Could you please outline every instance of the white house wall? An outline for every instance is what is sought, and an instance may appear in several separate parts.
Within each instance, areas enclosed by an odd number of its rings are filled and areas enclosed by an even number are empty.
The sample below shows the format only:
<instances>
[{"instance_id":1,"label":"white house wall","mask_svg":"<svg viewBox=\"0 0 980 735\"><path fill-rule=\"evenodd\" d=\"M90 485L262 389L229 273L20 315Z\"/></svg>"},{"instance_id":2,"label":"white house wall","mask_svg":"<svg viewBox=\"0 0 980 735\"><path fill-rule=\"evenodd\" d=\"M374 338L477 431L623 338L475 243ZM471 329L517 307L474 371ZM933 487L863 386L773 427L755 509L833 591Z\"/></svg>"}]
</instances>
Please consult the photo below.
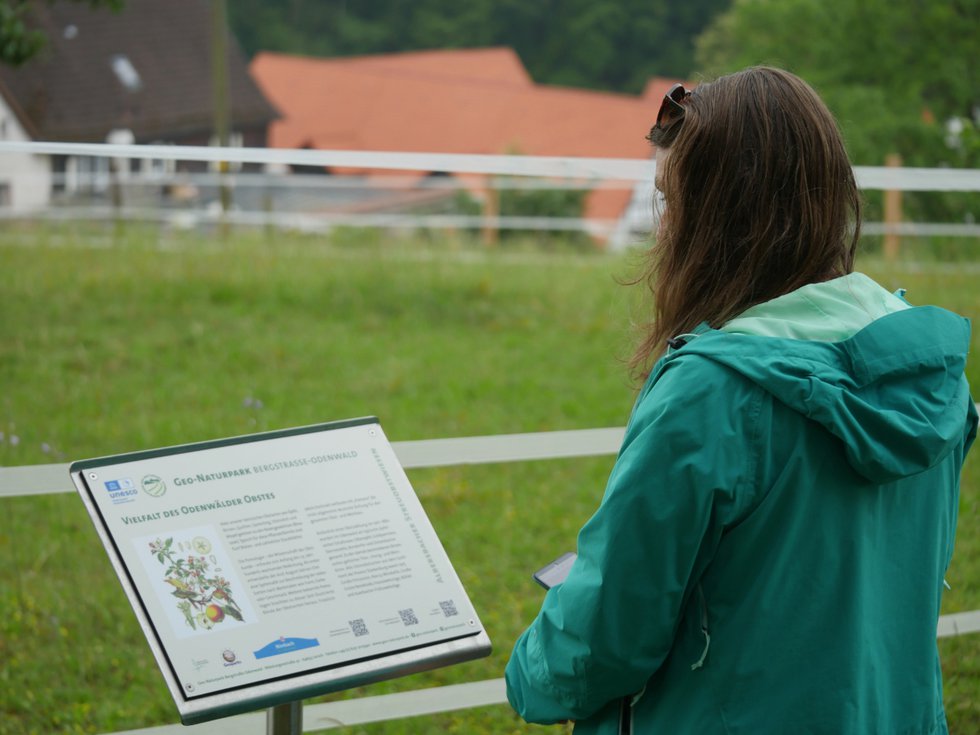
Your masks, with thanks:
<instances>
[{"instance_id":1,"label":"white house wall","mask_svg":"<svg viewBox=\"0 0 980 735\"><path fill-rule=\"evenodd\" d=\"M51 188L51 166L49 156L20 153L0 153L0 190L7 189L8 195L0 194L0 207L18 212L24 212L44 208L49 203ZM31 139L4 98L0 95L0 140L23 142Z\"/></svg>"}]
</instances>

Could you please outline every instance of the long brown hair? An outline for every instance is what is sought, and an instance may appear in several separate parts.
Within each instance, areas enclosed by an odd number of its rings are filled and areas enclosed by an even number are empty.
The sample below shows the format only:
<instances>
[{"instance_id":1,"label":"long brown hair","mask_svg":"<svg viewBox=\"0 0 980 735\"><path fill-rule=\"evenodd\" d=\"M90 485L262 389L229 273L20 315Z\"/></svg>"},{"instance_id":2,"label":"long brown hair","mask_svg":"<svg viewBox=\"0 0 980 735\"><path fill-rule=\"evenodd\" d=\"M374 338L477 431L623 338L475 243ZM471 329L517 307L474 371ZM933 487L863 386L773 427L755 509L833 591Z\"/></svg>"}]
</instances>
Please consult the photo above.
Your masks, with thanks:
<instances>
[{"instance_id":1,"label":"long brown hair","mask_svg":"<svg viewBox=\"0 0 980 735\"><path fill-rule=\"evenodd\" d=\"M699 85L683 103L684 117L665 128L654 127L649 140L669 153L657 178L665 203L658 239L647 254L637 283L646 283L654 295L654 319L646 327L629 365L641 375L648 374L652 361L663 353L669 338L689 331L704 321L717 328L747 308L812 283L851 273L860 228L860 198L836 121L812 88L795 75L774 68L755 67Z\"/></svg>"}]
</instances>

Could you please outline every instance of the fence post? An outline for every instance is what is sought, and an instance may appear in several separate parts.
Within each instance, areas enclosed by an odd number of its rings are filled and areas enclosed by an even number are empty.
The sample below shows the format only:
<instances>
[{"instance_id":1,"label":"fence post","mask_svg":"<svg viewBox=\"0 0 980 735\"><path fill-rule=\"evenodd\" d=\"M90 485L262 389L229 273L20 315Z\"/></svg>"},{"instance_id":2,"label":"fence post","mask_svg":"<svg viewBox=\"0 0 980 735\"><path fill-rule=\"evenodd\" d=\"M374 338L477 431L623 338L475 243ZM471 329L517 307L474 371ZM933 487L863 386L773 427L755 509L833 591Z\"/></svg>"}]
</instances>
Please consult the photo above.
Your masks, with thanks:
<instances>
[{"instance_id":1,"label":"fence post","mask_svg":"<svg viewBox=\"0 0 980 735\"><path fill-rule=\"evenodd\" d=\"M266 244L269 245L273 243L275 235L275 229L273 219L273 195L267 183L263 188L262 204L264 215L264 227L263 227Z\"/></svg>"},{"instance_id":2,"label":"fence post","mask_svg":"<svg viewBox=\"0 0 980 735\"><path fill-rule=\"evenodd\" d=\"M229 82L227 56L227 13L225 0L211 0L211 59L213 122L216 144L221 147L229 146L230 121L229 98ZM219 161L217 165L221 211L219 228L222 238L227 238L229 230L228 217L231 207L232 195L228 180L229 165L227 161Z\"/></svg>"},{"instance_id":3,"label":"fence post","mask_svg":"<svg viewBox=\"0 0 980 735\"><path fill-rule=\"evenodd\" d=\"M120 166L118 158L108 158L110 185L110 195L113 217L113 230L114 238L118 238L121 233L123 225L122 218L123 197Z\"/></svg>"},{"instance_id":4,"label":"fence post","mask_svg":"<svg viewBox=\"0 0 980 735\"><path fill-rule=\"evenodd\" d=\"M884 192L884 216L885 232L883 244L884 257L890 261L897 257L900 247L900 237L898 229L902 220L902 195L901 190L889 189ZM885 165L890 168L899 168L902 164L901 156L893 153L886 156Z\"/></svg>"},{"instance_id":5,"label":"fence post","mask_svg":"<svg viewBox=\"0 0 980 735\"><path fill-rule=\"evenodd\" d=\"M499 193L495 185L496 182L492 176L486 176L486 188L483 213L485 220L482 231L484 244L488 246L492 246L497 244L499 232L498 233L497 219L499 215Z\"/></svg>"}]
</instances>

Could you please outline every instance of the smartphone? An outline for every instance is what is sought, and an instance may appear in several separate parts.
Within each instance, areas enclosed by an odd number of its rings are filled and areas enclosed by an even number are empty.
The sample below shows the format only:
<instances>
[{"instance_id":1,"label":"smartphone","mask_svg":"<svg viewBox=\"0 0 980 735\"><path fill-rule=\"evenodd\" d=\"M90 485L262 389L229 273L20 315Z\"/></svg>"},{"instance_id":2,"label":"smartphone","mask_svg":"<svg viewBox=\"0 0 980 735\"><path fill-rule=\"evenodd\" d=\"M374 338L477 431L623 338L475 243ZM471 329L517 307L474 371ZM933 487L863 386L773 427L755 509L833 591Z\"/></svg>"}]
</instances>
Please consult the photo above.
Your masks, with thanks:
<instances>
[{"instance_id":1,"label":"smartphone","mask_svg":"<svg viewBox=\"0 0 980 735\"><path fill-rule=\"evenodd\" d=\"M536 572L532 575L535 582L541 585L546 590L564 581L573 563L577 557L576 552L567 552Z\"/></svg>"}]
</instances>

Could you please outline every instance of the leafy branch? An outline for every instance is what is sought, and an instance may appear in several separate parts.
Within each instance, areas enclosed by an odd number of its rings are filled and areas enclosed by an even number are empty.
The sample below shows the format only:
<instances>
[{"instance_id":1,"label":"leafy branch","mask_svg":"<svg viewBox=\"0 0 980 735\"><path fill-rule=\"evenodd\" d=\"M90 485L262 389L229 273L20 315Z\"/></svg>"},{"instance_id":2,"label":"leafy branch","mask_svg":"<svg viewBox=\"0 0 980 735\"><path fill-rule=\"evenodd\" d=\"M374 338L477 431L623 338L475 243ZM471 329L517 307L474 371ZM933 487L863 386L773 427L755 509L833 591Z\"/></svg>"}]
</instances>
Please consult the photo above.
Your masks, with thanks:
<instances>
[{"instance_id":1,"label":"leafy branch","mask_svg":"<svg viewBox=\"0 0 980 735\"><path fill-rule=\"evenodd\" d=\"M230 583L215 570L212 574L210 562L206 556L190 554L178 557L173 547L173 537L163 540L157 539L149 544L150 553L165 567L164 580L174 588L170 593L178 600L177 607L183 614L188 625L196 630L198 626L208 630L229 616L239 621L244 621L240 607L232 597Z\"/></svg>"}]
</instances>

